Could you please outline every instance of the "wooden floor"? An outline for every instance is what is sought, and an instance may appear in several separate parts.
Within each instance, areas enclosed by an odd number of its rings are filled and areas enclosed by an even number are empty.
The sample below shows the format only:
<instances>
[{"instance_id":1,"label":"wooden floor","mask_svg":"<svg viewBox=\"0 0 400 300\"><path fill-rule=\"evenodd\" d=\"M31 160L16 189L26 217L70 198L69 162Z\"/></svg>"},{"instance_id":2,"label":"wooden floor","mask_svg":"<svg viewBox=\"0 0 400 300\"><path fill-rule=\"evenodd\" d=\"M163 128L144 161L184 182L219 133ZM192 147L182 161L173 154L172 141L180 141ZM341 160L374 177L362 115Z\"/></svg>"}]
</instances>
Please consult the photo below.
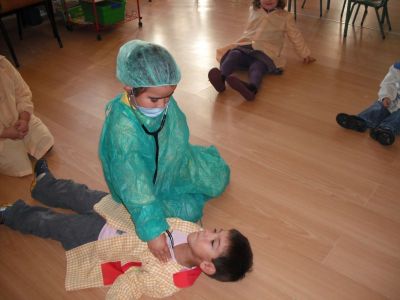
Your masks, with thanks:
<instances>
[{"instance_id":1,"label":"wooden floor","mask_svg":"<svg viewBox=\"0 0 400 300\"><path fill-rule=\"evenodd\" d=\"M203 223L206 227L238 228L249 237L255 254L254 271L240 283L222 284L202 276L194 287L181 292L170 299L362 299L400 299L400 138L393 146L383 147L369 137L368 133L357 133L344 130L334 122L337 112L357 113L376 99L379 85L390 66L400 55L400 4L396 1L389 1L393 31L382 41L373 10L369 14L364 28L350 26L347 40L342 39L343 24L339 20L342 1L331 1L331 9L319 18L319 0L308 0L305 10L299 9L297 23L317 60L313 65L303 65L289 44L287 48L288 63L284 75L266 77L255 101L247 102L229 88L219 96L208 82L207 71L215 65L215 49L236 39L243 29L250 1L237 0L225 1L154 0L142 2L143 26L140 30L136 20L102 33L103 40L98 42L92 28L79 28L70 33L59 23L64 49L59 49L47 23L24 30L24 40L19 42L13 20L7 22L21 66L20 71L32 90L36 114L49 126L57 142L48 159L51 170L57 177L70 178L94 188L106 190L97 151L99 135L104 117L104 105L123 89L115 77L115 59L119 46L131 39L143 39L164 45L173 53L182 70L183 78L176 91L176 98L187 117L193 143L205 145L215 144L231 168L231 183L224 194L206 205ZM103 299L108 289L91 289L75 292L64 292L65 260L63 248L56 242L21 234L0 225L0 300L36 299ZM0 175L0 204L21 198L36 204L30 197L29 188L32 177L13 178ZM0 52L10 57L2 39Z\"/></svg>"}]
</instances>

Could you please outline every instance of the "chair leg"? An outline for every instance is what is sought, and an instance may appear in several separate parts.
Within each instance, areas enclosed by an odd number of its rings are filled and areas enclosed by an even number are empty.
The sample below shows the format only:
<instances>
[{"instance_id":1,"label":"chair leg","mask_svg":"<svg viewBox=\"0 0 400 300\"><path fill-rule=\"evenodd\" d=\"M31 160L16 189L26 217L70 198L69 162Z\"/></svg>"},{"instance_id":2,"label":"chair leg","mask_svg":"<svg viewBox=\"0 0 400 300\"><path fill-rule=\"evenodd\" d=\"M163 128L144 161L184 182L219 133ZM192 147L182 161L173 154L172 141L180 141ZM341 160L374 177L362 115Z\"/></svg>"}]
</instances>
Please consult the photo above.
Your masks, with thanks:
<instances>
[{"instance_id":1,"label":"chair leg","mask_svg":"<svg viewBox=\"0 0 400 300\"><path fill-rule=\"evenodd\" d=\"M364 12L361 24L361 28L363 26L365 19L368 13L368 6L365 6L364 8Z\"/></svg>"},{"instance_id":2,"label":"chair leg","mask_svg":"<svg viewBox=\"0 0 400 300\"><path fill-rule=\"evenodd\" d=\"M58 43L60 48L63 48L63 45L60 37L58 32L56 24L53 10L52 1L50 0L46 0L45 3L46 10L52 27L54 37L57 39Z\"/></svg>"},{"instance_id":3,"label":"chair leg","mask_svg":"<svg viewBox=\"0 0 400 300\"><path fill-rule=\"evenodd\" d=\"M348 0L347 3L347 7L346 16L344 32L344 37L347 37L347 33L348 27L352 13L354 9L355 3L352 4L350 0Z\"/></svg>"},{"instance_id":4,"label":"chair leg","mask_svg":"<svg viewBox=\"0 0 400 300\"><path fill-rule=\"evenodd\" d=\"M322 0L320 0L320 19L322 16Z\"/></svg>"},{"instance_id":5,"label":"chair leg","mask_svg":"<svg viewBox=\"0 0 400 300\"><path fill-rule=\"evenodd\" d=\"M295 0L293 1L294 11L294 18L296 21L297 17L297 0ZM292 2L292 0L288 0L288 12L292 11L291 10Z\"/></svg>"},{"instance_id":6,"label":"chair leg","mask_svg":"<svg viewBox=\"0 0 400 300\"><path fill-rule=\"evenodd\" d=\"M346 1L348 0L344 0L341 12L340 19L342 20L345 8L346 8Z\"/></svg>"},{"instance_id":7,"label":"chair leg","mask_svg":"<svg viewBox=\"0 0 400 300\"><path fill-rule=\"evenodd\" d=\"M0 17L0 29L2 33L6 43L8 47L14 62L16 67L18 68L20 66L17 58L13 48L10 40L3 22L2 21Z\"/></svg>"},{"instance_id":8,"label":"chair leg","mask_svg":"<svg viewBox=\"0 0 400 300\"><path fill-rule=\"evenodd\" d=\"M380 20L381 20L380 16L379 15L378 8L375 8L375 10L376 14L380 29L381 33L383 39L385 39L385 33L384 35L383 25Z\"/></svg>"},{"instance_id":9,"label":"chair leg","mask_svg":"<svg viewBox=\"0 0 400 300\"><path fill-rule=\"evenodd\" d=\"M389 17L387 6L384 6L384 8L385 18L383 18L383 22L381 23L384 23L384 19L386 18L389 29L390 32L392 29Z\"/></svg>"},{"instance_id":10,"label":"chair leg","mask_svg":"<svg viewBox=\"0 0 400 300\"><path fill-rule=\"evenodd\" d=\"M358 3L357 8L355 14L353 18L352 26L353 25L354 26L356 19L358 15L359 10L361 5L359 4Z\"/></svg>"},{"instance_id":11,"label":"chair leg","mask_svg":"<svg viewBox=\"0 0 400 300\"><path fill-rule=\"evenodd\" d=\"M17 18L18 32L20 40L22 40L23 36L22 38L22 25L23 27L22 20L22 11L17 11L16 16L17 14Z\"/></svg>"},{"instance_id":12,"label":"chair leg","mask_svg":"<svg viewBox=\"0 0 400 300\"><path fill-rule=\"evenodd\" d=\"M301 8L303 9L305 5L306 1L307 0L303 0L303 2Z\"/></svg>"},{"instance_id":13,"label":"chair leg","mask_svg":"<svg viewBox=\"0 0 400 300\"><path fill-rule=\"evenodd\" d=\"M330 0L327 0L327 10L331 9L330 8Z\"/></svg>"}]
</instances>

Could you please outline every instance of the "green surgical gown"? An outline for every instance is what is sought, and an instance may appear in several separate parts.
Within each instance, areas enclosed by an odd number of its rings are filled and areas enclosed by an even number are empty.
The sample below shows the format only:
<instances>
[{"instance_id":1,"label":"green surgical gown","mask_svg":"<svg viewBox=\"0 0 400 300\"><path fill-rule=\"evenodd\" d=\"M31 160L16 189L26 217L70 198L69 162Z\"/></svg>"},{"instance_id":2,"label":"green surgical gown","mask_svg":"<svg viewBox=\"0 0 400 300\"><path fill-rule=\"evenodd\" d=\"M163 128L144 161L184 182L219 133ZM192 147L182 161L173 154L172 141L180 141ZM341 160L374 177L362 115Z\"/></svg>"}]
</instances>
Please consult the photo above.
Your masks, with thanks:
<instances>
[{"instance_id":1,"label":"green surgical gown","mask_svg":"<svg viewBox=\"0 0 400 300\"><path fill-rule=\"evenodd\" d=\"M189 141L189 131L185 116L179 108L175 100L171 97L167 116L164 127L159 133L159 148L158 171L155 184L153 184L153 177L155 170L155 156L156 150L154 138L150 135L146 134L141 123L150 131L158 130L163 115L153 118L146 117L138 111L133 111L128 105L123 102L123 94L106 104L106 117L100 138L99 153L105 178L114 200L124 204L133 219L138 236L144 241L152 240L169 228L165 218L176 217L189 221L196 222L202 217L204 204L208 200L221 194L225 189L229 181L230 173L229 168L214 146L207 147L191 145Z\"/></svg>"}]
</instances>

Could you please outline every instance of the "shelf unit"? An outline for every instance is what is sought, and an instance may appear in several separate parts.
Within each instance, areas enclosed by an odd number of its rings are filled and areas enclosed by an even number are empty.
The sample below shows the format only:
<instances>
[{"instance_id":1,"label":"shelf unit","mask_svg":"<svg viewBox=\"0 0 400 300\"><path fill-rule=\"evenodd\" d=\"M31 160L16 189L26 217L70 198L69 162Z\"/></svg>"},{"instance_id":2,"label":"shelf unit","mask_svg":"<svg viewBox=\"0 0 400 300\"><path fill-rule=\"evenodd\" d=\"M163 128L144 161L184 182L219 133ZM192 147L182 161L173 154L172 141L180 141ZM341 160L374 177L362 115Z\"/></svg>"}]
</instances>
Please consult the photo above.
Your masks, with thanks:
<instances>
[{"instance_id":1,"label":"shelf unit","mask_svg":"<svg viewBox=\"0 0 400 300\"><path fill-rule=\"evenodd\" d=\"M122 19L115 22L111 21L108 25L101 22L103 16L99 16L99 10L104 9L102 6L106 5L105 9L120 9L120 5L127 5L128 3L134 1L124 0L116 1L118 0L61 0L62 4L66 28L71 31L72 31L75 25L79 26L94 25L97 36L97 40L101 40L101 36L100 32L105 28L138 19L138 26L143 27L142 18L140 11L140 1L136 0L136 11L129 5L124 8L125 12ZM90 19L88 22L87 10L89 4L91 7L91 14ZM86 18L84 17L86 12Z\"/></svg>"}]
</instances>

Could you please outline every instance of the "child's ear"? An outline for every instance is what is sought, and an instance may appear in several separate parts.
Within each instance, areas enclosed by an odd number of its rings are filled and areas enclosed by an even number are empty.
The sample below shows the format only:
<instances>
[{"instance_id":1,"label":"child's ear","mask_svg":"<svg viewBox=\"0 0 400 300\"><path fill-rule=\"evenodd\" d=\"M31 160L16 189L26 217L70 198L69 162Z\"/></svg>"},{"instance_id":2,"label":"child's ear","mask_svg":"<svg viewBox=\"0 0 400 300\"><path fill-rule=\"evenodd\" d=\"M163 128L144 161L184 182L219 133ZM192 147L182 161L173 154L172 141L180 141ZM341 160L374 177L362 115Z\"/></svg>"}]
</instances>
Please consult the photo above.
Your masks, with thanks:
<instances>
[{"instance_id":1,"label":"child's ear","mask_svg":"<svg viewBox=\"0 0 400 300\"><path fill-rule=\"evenodd\" d=\"M124 86L124 89L128 94L132 91L133 87L128 86Z\"/></svg>"},{"instance_id":2,"label":"child's ear","mask_svg":"<svg viewBox=\"0 0 400 300\"><path fill-rule=\"evenodd\" d=\"M202 261L199 266L202 271L208 275L212 275L215 274L216 270L215 266L212 262L206 261Z\"/></svg>"}]
</instances>

